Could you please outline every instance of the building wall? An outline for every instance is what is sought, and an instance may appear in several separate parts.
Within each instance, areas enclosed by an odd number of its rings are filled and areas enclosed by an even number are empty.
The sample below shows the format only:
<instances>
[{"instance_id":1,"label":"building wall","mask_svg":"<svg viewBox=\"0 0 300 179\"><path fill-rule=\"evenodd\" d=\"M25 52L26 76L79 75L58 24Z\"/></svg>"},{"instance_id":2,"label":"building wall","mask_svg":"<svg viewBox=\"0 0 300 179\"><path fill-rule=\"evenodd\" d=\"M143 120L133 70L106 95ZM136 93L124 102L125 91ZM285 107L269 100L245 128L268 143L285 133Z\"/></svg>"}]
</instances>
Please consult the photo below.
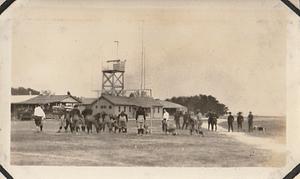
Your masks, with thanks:
<instances>
[{"instance_id":1,"label":"building wall","mask_svg":"<svg viewBox=\"0 0 300 179\"><path fill-rule=\"evenodd\" d=\"M122 112L120 111L124 111L128 116L128 118L134 118L135 112L134 106L122 105L116 105L114 108L115 114L118 115Z\"/></svg>"},{"instance_id":2,"label":"building wall","mask_svg":"<svg viewBox=\"0 0 300 179\"><path fill-rule=\"evenodd\" d=\"M156 107L152 107L152 109L151 113L154 119L155 118L162 118L163 114L163 108L158 106L154 106Z\"/></svg>"},{"instance_id":3,"label":"building wall","mask_svg":"<svg viewBox=\"0 0 300 179\"><path fill-rule=\"evenodd\" d=\"M115 106L108 101L102 98L101 98L99 99L94 103L92 105L93 115L94 115L101 112L105 112L109 114L115 114L114 107Z\"/></svg>"}]
</instances>

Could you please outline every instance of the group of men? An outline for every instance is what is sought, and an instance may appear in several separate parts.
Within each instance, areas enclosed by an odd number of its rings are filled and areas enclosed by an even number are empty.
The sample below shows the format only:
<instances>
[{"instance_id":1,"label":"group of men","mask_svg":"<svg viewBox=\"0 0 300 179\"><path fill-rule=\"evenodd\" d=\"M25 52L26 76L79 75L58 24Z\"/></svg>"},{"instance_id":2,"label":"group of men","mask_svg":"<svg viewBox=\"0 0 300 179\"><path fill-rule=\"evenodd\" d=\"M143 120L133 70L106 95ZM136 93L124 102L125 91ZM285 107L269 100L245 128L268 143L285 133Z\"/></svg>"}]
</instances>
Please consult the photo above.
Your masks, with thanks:
<instances>
[{"instance_id":1,"label":"group of men","mask_svg":"<svg viewBox=\"0 0 300 179\"><path fill-rule=\"evenodd\" d=\"M80 131L90 133L92 133L92 126L94 126L96 130L97 134L98 133L102 131L104 132L107 128L109 132L117 132L118 129L119 132L127 133L127 125L128 119L127 115L123 111L117 116L110 114L105 113L107 112L98 113L93 115L93 111L90 107L86 107L81 113L77 105L75 105L73 109L69 110L63 110L63 112L59 116L61 123L60 127L58 132L60 132L63 127L64 123L65 124L64 128L66 132L67 131L69 126L71 133L75 132L76 134Z\"/></svg>"},{"instance_id":2,"label":"group of men","mask_svg":"<svg viewBox=\"0 0 300 179\"><path fill-rule=\"evenodd\" d=\"M241 112L238 112L237 117L237 131L240 132L238 131L243 131L243 127L244 117L243 117ZM232 131L233 133L233 127L234 117L231 113L230 111L229 114L227 118L228 126L228 132ZM253 132L253 117L254 119L252 112L250 111L247 118L248 120L248 132Z\"/></svg>"},{"instance_id":3,"label":"group of men","mask_svg":"<svg viewBox=\"0 0 300 179\"><path fill-rule=\"evenodd\" d=\"M202 116L200 112L198 112L195 116L193 112L185 112L183 115L181 111L176 111L174 115L174 121L169 119L169 113L164 109L162 124L162 131L166 133L171 132L174 134L175 129L181 129L181 130L189 128L191 136L194 132L197 134L202 134L203 136L203 131L201 130L202 126ZM182 127L180 124L180 118L183 118L183 122Z\"/></svg>"}]
</instances>

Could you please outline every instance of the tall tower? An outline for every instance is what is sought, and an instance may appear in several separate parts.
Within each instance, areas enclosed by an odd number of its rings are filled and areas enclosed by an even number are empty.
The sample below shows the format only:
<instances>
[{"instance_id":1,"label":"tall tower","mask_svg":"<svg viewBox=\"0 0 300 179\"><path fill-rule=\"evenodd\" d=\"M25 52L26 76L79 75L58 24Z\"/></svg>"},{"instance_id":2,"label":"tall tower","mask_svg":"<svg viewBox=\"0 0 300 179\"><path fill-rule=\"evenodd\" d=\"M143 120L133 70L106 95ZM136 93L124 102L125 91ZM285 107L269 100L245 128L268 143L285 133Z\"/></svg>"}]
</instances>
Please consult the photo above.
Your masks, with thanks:
<instances>
[{"instance_id":1,"label":"tall tower","mask_svg":"<svg viewBox=\"0 0 300 179\"><path fill-rule=\"evenodd\" d=\"M123 94L124 90L124 82L125 64L126 60L123 61L119 60L109 60L107 62L109 66L108 68L102 70L103 75L102 76L102 93L111 95L116 96L120 96Z\"/></svg>"}]
</instances>

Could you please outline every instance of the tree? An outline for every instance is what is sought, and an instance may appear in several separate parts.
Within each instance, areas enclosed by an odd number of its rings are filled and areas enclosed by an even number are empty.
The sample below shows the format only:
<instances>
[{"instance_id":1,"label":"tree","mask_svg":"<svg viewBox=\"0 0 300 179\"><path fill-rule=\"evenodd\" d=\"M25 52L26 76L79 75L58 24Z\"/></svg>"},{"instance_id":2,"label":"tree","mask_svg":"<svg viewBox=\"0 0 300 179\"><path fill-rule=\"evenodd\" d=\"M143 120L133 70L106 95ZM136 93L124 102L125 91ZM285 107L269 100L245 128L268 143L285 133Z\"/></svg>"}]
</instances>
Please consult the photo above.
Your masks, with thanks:
<instances>
[{"instance_id":1,"label":"tree","mask_svg":"<svg viewBox=\"0 0 300 179\"><path fill-rule=\"evenodd\" d=\"M216 98L210 95L206 95L200 94L198 95L186 97L182 96L176 97L172 97L171 99L167 99L167 101L168 101L180 104L187 107L189 109L188 110L196 112L199 111L203 114L207 113L210 109L211 110L217 114L219 115L223 115L227 113L228 109L228 107L224 104L220 103Z\"/></svg>"},{"instance_id":2,"label":"tree","mask_svg":"<svg viewBox=\"0 0 300 179\"><path fill-rule=\"evenodd\" d=\"M11 91L11 95L39 95L40 93L40 92L31 88L26 88L22 87L14 88L12 86Z\"/></svg>"},{"instance_id":3,"label":"tree","mask_svg":"<svg viewBox=\"0 0 300 179\"><path fill-rule=\"evenodd\" d=\"M55 95L55 93L50 90L43 90L42 89L41 94L47 96L51 95Z\"/></svg>"}]
</instances>

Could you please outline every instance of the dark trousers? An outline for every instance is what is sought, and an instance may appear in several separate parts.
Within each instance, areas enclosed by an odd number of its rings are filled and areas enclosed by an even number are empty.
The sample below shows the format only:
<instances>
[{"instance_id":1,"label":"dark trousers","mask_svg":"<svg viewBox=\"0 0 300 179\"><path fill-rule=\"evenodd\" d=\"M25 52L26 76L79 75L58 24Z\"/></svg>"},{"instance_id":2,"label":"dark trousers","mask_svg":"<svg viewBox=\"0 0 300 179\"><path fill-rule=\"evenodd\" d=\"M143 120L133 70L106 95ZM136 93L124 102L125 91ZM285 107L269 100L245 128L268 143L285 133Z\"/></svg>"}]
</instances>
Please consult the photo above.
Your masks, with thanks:
<instances>
[{"instance_id":1,"label":"dark trousers","mask_svg":"<svg viewBox=\"0 0 300 179\"><path fill-rule=\"evenodd\" d=\"M248 131L251 132L253 131L253 124L254 123L250 122L248 124Z\"/></svg>"},{"instance_id":2,"label":"dark trousers","mask_svg":"<svg viewBox=\"0 0 300 179\"><path fill-rule=\"evenodd\" d=\"M188 126L188 121L183 121L182 129L184 129L184 126L186 130Z\"/></svg>"},{"instance_id":3,"label":"dark trousers","mask_svg":"<svg viewBox=\"0 0 300 179\"><path fill-rule=\"evenodd\" d=\"M230 132L230 129L233 133L233 122L228 121L228 132Z\"/></svg>"},{"instance_id":4,"label":"dark trousers","mask_svg":"<svg viewBox=\"0 0 300 179\"><path fill-rule=\"evenodd\" d=\"M163 132L167 132L167 124L166 119L163 119L162 124L162 130Z\"/></svg>"},{"instance_id":5,"label":"dark trousers","mask_svg":"<svg viewBox=\"0 0 300 179\"><path fill-rule=\"evenodd\" d=\"M69 126L71 131L71 124L70 120L66 120L66 126L64 128L66 131L68 128Z\"/></svg>"},{"instance_id":6,"label":"dark trousers","mask_svg":"<svg viewBox=\"0 0 300 179\"><path fill-rule=\"evenodd\" d=\"M238 126L238 131L240 131L241 130L242 132L242 122L238 122L237 125L238 123L237 128Z\"/></svg>"},{"instance_id":7,"label":"dark trousers","mask_svg":"<svg viewBox=\"0 0 300 179\"><path fill-rule=\"evenodd\" d=\"M180 121L178 120L176 120L176 129L180 129Z\"/></svg>"}]
</instances>

